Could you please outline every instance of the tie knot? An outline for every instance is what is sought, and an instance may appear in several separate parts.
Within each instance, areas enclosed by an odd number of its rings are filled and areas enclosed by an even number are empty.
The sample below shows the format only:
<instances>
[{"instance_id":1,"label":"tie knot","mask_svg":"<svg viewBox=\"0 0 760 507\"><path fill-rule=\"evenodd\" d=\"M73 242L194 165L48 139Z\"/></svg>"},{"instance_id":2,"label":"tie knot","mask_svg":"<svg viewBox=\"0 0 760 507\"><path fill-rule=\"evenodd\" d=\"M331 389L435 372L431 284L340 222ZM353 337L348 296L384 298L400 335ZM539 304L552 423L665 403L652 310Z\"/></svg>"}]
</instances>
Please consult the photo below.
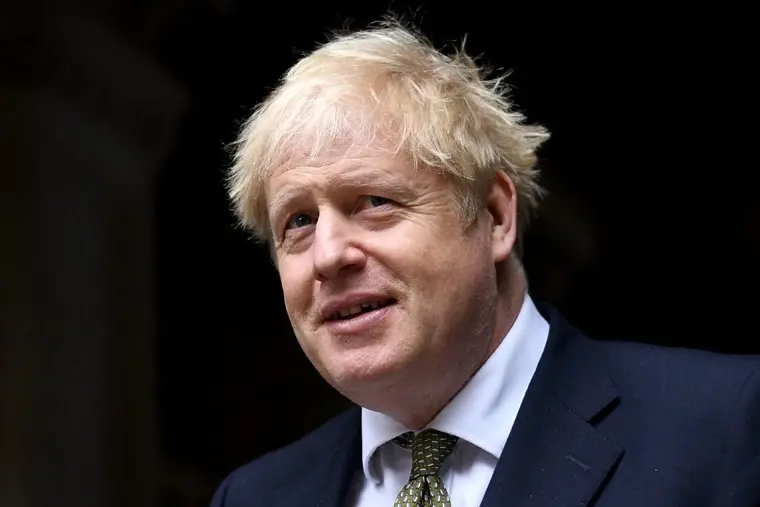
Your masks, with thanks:
<instances>
[{"instance_id":1,"label":"tie knot","mask_svg":"<svg viewBox=\"0 0 760 507\"><path fill-rule=\"evenodd\" d=\"M458 440L458 437L432 429L426 429L414 436L413 432L408 432L394 439L397 444L405 448L411 449L413 462L410 481L421 476L437 475L446 459L450 454Z\"/></svg>"}]
</instances>

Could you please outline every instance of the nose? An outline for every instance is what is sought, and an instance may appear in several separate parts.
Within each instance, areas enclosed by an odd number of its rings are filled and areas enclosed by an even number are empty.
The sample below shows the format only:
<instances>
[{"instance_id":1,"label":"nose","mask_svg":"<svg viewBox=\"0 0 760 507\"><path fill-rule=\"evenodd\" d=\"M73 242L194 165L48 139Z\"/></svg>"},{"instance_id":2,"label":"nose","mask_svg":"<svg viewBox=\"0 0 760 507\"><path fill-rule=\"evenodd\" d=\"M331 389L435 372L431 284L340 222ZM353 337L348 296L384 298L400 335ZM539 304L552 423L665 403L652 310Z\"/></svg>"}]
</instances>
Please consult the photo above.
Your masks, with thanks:
<instances>
[{"instance_id":1,"label":"nose","mask_svg":"<svg viewBox=\"0 0 760 507\"><path fill-rule=\"evenodd\" d=\"M322 282L337 276L342 272L350 271L362 268L366 262L366 256L363 250L356 244L356 240L352 225L346 218L337 213L327 211L323 211L318 218L314 233L313 246L313 261L314 277Z\"/></svg>"}]
</instances>

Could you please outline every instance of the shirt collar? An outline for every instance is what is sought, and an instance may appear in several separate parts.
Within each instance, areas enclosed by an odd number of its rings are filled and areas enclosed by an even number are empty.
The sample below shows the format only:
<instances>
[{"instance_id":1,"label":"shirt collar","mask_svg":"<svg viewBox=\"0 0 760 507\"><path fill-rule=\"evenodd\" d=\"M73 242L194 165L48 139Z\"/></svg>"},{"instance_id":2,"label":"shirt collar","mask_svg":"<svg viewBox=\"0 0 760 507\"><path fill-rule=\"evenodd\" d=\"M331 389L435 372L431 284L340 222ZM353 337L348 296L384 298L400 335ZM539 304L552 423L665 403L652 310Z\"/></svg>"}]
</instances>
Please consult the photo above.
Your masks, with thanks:
<instances>
[{"instance_id":1,"label":"shirt collar","mask_svg":"<svg viewBox=\"0 0 760 507\"><path fill-rule=\"evenodd\" d=\"M466 385L433 420L428 427L454 435L484 450L498 459L505 445L523 398L542 354L548 337L549 325L536 308L530 296L526 294L522 307L512 327L494 352ZM410 430L403 424L384 414L362 408L362 461L364 474L369 480L381 480L370 465L376 450L397 436Z\"/></svg>"}]
</instances>

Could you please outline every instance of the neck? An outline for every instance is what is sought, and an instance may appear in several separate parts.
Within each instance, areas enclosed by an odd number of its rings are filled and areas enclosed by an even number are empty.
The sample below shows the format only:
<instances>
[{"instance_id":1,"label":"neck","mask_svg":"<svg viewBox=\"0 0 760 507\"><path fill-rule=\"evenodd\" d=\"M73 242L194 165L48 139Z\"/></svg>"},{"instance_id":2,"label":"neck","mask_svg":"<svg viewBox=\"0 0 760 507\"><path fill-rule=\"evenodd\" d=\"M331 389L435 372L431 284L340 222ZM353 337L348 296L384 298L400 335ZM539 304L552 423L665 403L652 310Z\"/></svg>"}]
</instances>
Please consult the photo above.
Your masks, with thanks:
<instances>
[{"instance_id":1,"label":"neck","mask_svg":"<svg viewBox=\"0 0 760 507\"><path fill-rule=\"evenodd\" d=\"M507 273L499 287L491 321L490 337L487 347L483 347L472 362L456 376L450 379L447 385L434 384L430 388L410 393L401 393L392 400L392 405L375 409L392 417L414 430L424 429L438 414L466 385L499 346L513 325L522 307L527 291L527 282L519 261L509 259L506 263L505 269Z\"/></svg>"}]
</instances>

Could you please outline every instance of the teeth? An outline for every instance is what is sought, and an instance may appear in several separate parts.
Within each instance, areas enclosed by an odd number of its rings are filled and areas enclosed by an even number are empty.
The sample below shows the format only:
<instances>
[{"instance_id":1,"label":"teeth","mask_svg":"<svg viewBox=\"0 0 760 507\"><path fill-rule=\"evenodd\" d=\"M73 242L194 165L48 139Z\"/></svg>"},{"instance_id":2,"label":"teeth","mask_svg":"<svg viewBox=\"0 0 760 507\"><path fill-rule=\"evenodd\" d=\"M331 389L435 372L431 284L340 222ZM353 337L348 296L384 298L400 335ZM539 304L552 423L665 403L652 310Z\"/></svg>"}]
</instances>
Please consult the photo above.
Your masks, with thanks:
<instances>
[{"instance_id":1,"label":"teeth","mask_svg":"<svg viewBox=\"0 0 760 507\"><path fill-rule=\"evenodd\" d=\"M344 310L341 310L339 313L340 317L343 318L359 313L362 311L362 307L360 305L356 305Z\"/></svg>"},{"instance_id":2,"label":"teeth","mask_svg":"<svg viewBox=\"0 0 760 507\"><path fill-rule=\"evenodd\" d=\"M379 302L373 302L371 303L366 303L359 305L355 305L346 309L340 311L335 314L333 318L346 318L362 312L362 311L373 310L380 308L382 304Z\"/></svg>"}]
</instances>

